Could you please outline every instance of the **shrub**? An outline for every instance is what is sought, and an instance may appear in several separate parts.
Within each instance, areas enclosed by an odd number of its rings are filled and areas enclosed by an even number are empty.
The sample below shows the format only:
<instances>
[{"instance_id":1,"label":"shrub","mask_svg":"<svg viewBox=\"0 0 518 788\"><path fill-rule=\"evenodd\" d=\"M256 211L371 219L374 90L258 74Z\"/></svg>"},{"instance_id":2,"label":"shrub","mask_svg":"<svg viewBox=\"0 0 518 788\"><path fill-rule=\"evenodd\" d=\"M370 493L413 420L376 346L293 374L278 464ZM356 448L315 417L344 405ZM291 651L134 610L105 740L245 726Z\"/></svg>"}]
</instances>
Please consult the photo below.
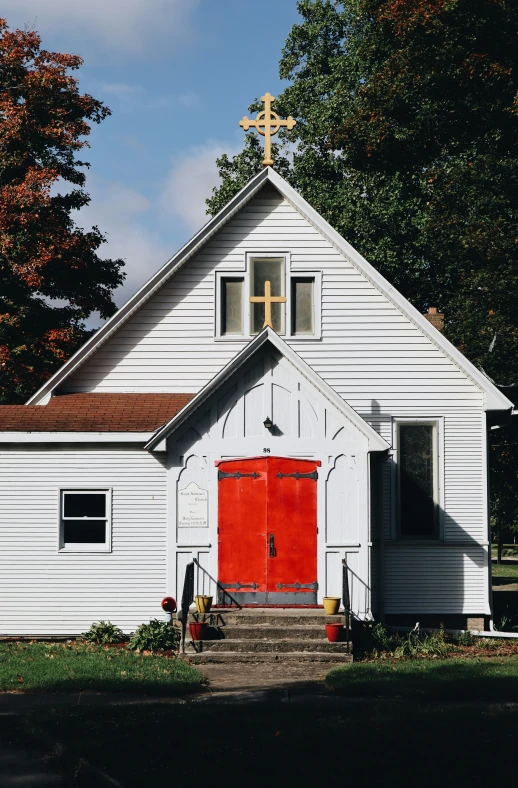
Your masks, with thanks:
<instances>
[{"instance_id":1,"label":"shrub","mask_svg":"<svg viewBox=\"0 0 518 788\"><path fill-rule=\"evenodd\" d=\"M473 646L479 639L469 631L466 631L459 634L456 638L456 642L461 646Z\"/></svg>"},{"instance_id":2,"label":"shrub","mask_svg":"<svg viewBox=\"0 0 518 788\"><path fill-rule=\"evenodd\" d=\"M124 642L128 639L121 629L109 621L93 622L88 631L81 635L84 639L91 643L100 644L107 644Z\"/></svg>"},{"instance_id":3,"label":"shrub","mask_svg":"<svg viewBox=\"0 0 518 788\"><path fill-rule=\"evenodd\" d=\"M136 630L128 645L130 649L143 651L144 650L156 650L177 649L179 643L180 635L178 630L168 622L157 619L153 619L148 623L142 623Z\"/></svg>"},{"instance_id":4,"label":"shrub","mask_svg":"<svg viewBox=\"0 0 518 788\"><path fill-rule=\"evenodd\" d=\"M391 634L388 631L381 623L376 623L372 628L371 635L373 647L376 651L391 651L394 646L396 638Z\"/></svg>"}]
</instances>

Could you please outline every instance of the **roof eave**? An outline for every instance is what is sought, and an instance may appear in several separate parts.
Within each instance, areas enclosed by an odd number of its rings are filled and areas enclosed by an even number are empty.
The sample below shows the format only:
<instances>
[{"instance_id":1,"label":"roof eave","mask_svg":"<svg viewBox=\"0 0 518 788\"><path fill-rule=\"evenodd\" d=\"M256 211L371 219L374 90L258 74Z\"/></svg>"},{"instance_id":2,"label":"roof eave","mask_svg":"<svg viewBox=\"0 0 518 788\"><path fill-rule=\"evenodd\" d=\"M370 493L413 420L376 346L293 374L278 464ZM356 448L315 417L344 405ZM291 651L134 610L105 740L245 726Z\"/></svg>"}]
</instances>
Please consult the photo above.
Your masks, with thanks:
<instances>
[{"instance_id":1,"label":"roof eave","mask_svg":"<svg viewBox=\"0 0 518 788\"><path fill-rule=\"evenodd\" d=\"M25 404L30 405L40 404L54 389L75 371L135 312L155 292L215 233L245 204L250 200L269 178L271 168L265 168L246 184L240 192L210 220L171 258L82 346Z\"/></svg>"},{"instance_id":2,"label":"roof eave","mask_svg":"<svg viewBox=\"0 0 518 788\"><path fill-rule=\"evenodd\" d=\"M342 254L350 260L371 283L385 295L438 347L446 354L455 365L461 369L484 394L484 411L509 410L514 404L465 356L440 332L393 286L348 242L302 197L280 176L273 169L269 174L269 180L298 211Z\"/></svg>"}]
</instances>

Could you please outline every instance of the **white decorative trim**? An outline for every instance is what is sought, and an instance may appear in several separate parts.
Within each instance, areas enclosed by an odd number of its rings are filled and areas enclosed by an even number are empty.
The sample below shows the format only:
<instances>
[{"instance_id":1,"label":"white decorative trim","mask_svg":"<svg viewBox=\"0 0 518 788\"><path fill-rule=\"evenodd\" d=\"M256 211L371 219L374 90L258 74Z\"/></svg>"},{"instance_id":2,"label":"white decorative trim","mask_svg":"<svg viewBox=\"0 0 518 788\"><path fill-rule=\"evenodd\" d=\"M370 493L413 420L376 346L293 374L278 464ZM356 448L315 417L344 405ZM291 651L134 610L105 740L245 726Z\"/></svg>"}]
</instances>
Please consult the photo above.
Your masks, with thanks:
<instances>
[{"instance_id":1,"label":"white decorative trim","mask_svg":"<svg viewBox=\"0 0 518 788\"><path fill-rule=\"evenodd\" d=\"M147 450L152 451L175 430L237 370L260 348L268 342L284 356L299 372L305 378L353 425L368 443L368 451L385 451L390 448L387 442L341 397L280 337L273 331L268 326L251 341L207 384L199 392L187 405L158 431L145 446Z\"/></svg>"}]
</instances>

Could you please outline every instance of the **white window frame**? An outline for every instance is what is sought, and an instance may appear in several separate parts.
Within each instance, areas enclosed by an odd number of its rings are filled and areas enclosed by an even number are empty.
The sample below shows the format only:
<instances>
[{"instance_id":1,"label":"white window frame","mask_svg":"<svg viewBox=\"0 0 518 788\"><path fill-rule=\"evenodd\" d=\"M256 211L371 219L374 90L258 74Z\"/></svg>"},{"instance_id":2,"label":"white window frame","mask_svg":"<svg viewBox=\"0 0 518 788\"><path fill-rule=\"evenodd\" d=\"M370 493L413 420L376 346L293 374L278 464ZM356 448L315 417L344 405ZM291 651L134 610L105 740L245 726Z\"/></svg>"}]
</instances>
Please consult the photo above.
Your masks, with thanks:
<instances>
[{"instance_id":1,"label":"white window frame","mask_svg":"<svg viewBox=\"0 0 518 788\"><path fill-rule=\"evenodd\" d=\"M215 289L216 296L215 323L214 329L216 339L226 341L234 341L249 337L246 324L247 304L247 273L234 271L230 272L216 272ZM222 280L228 280L226 279L243 280L243 313L242 315L243 333L222 333Z\"/></svg>"},{"instance_id":2,"label":"white window frame","mask_svg":"<svg viewBox=\"0 0 518 788\"><path fill-rule=\"evenodd\" d=\"M291 265L291 253L284 251L246 252L243 266L229 270L215 271L215 311L214 336L217 341L229 341L250 340L257 335L251 333L250 275L252 270L252 261L256 259L284 259L286 304L285 305L285 332L279 336L294 342L299 342L320 340L322 335L322 271L299 269L293 269ZM314 305L313 324L314 330L312 334L292 334L292 280L297 278L314 279ZM221 285L222 279L243 279L243 334L222 334L222 313L221 304L222 290Z\"/></svg>"},{"instance_id":3,"label":"white window frame","mask_svg":"<svg viewBox=\"0 0 518 788\"><path fill-rule=\"evenodd\" d=\"M111 552L112 548L112 487L82 487L60 487L58 490L58 552L63 553L88 553ZM64 541L64 495L68 493L77 494L98 494L103 493L106 497L106 519L105 542L96 544L94 543L70 543L68 546ZM98 520L104 518L83 518L75 517L67 519L85 519L83 520L93 519Z\"/></svg>"},{"instance_id":4,"label":"white window frame","mask_svg":"<svg viewBox=\"0 0 518 788\"><path fill-rule=\"evenodd\" d=\"M392 527L391 531L392 539L405 543L436 544L444 541L444 417L392 417L392 445L395 449L391 452L393 461L392 466ZM399 450L399 425L433 426L434 478L434 498L436 522L436 533L434 537L402 536L400 526L400 496L399 483L400 479L398 458Z\"/></svg>"}]
</instances>

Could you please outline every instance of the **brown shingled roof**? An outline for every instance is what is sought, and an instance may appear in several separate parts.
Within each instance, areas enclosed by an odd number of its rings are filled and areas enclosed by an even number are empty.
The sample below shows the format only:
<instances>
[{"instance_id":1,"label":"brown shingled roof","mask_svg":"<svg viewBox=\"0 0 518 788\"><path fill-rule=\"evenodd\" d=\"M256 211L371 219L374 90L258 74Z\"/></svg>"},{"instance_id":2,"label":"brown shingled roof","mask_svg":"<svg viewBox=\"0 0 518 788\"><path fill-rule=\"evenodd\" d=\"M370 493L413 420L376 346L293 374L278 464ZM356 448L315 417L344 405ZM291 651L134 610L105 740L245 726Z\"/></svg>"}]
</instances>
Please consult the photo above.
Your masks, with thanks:
<instances>
[{"instance_id":1,"label":"brown shingled roof","mask_svg":"<svg viewBox=\"0 0 518 788\"><path fill-rule=\"evenodd\" d=\"M194 394L134 393L80 393L60 395L52 398L46 406L8 405L0 406L0 431L49 432L150 432L155 430L174 416L193 398Z\"/></svg>"}]
</instances>

